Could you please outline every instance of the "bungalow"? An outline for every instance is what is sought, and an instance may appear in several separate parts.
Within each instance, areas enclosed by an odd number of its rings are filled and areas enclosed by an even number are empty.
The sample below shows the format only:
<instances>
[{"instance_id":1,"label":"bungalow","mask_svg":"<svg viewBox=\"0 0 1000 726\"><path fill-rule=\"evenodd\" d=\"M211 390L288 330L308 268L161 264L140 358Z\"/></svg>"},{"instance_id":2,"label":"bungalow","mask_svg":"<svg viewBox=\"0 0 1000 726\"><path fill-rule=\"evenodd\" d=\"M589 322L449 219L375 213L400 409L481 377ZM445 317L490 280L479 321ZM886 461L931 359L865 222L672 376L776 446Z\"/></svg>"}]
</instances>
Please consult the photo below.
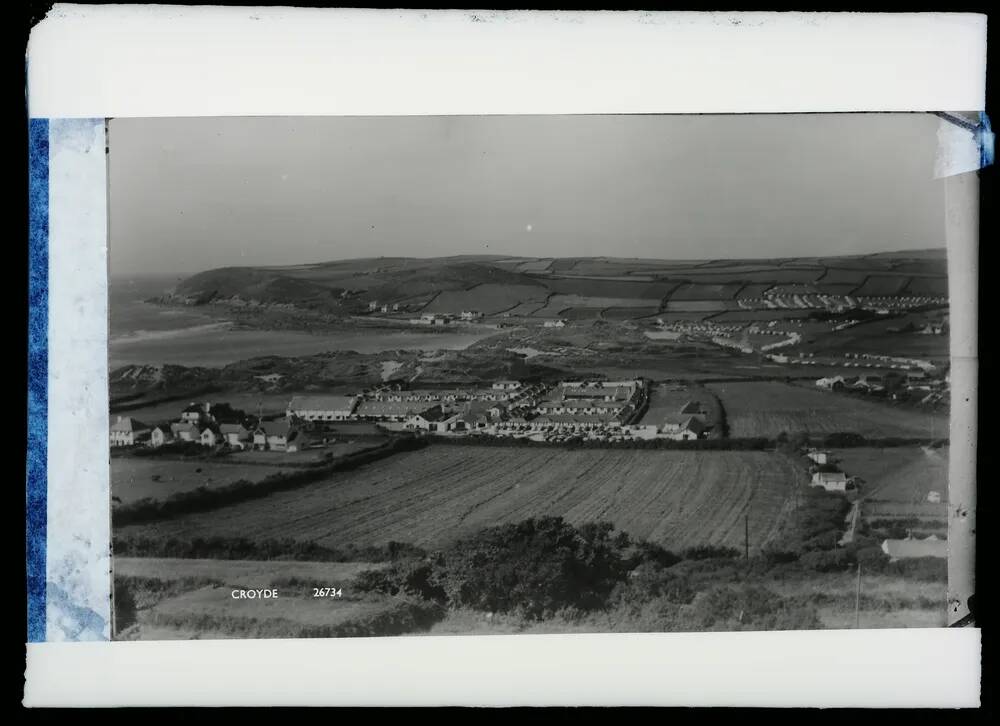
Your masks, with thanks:
<instances>
[{"instance_id":1,"label":"bungalow","mask_svg":"<svg viewBox=\"0 0 1000 726\"><path fill-rule=\"evenodd\" d=\"M286 412L288 417L295 416L305 421L342 421L350 419L358 406L359 396L329 395L315 395L313 396L296 396L291 399Z\"/></svg>"},{"instance_id":2,"label":"bungalow","mask_svg":"<svg viewBox=\"0 0 1000 726\"><path fill-rule=\"evenodd\" d=\"M118 416L116 422L110 426L110 445L115 447L124 446L132 446L143 442L150 437L151 431L149 426L131 417L127 417Z\"/></svg>"},{"instance_id":3,"label":"bungalow","mask_svg":"<svg viewBox=\"0 0 1000 726\"><path fill-rule=\"evenodd\" d=\"M492 383L492 390L503 391L514 391L519 389L522 385L520 381L512 380L503 380Z\"/></svg>"},{"instance_id":4,"label":"bungalow","mask_svg":"<svg viewBox=\"0 0 1000 726\"><path fill-rule=\"evenodd\" d=\"M212 427L205 427L201 432L199 438L199 442L204 446L214 447L219 442L220 437Z\"/></svg>"},{"instance_id":5,"label":"bungalow","mask_svg":"<svg viewBox=\"0 0 1000 726\"><path fill-rule=\"evenodd\" d=\"M232 448L243 449L252 444L253 433L240 424L220 424L220 434L225 443Z\"/></svg>"},{"instance_id":6,"label":"bungalow","mask_svg":"<svg viewBox=\"0 0 1000 726\"><path fill-rule=\"evenodd\" d=\"M153 447L159 447L172 442L174 440L174 436L169 426L162 427L158 426L151 431L149 445Z\"/></svg>"},{"instance_id":7,"label":"bungalow","mask_svg":"<svg viewBox=\"0 0 1000 726\"><path fill-rule=\"evenodd\" d=\"M902 559L928 557L947 558L947 540L938 538L935 534L923 539L918 539L909 535L904 539L888 539L884 540L881 547L884 553L890 557L890 561L896 561Z\"/></svg>"},{"instance_id":8,"label":"bungalow","mask_svg":"<svg viewBox=\"0 0 1000 726\"><path fill-rule=\"evenodd\" d=\"M188 422L177 422L170 425L171 434L175 440L186 441L195 441L199 439L201 432L195 424Z\"/></svg>"},{"instance_id":9,"label":"bungalow","mask_svg":"<svg viewBox=\"0 0 1000 726\"><path fill-rule=\"evenodd\" d=\"M253 439L254 449L286 451L289 439L296 430L291 421L287 419L261 422L254 432Z\"/></svg>"}]
</instances>

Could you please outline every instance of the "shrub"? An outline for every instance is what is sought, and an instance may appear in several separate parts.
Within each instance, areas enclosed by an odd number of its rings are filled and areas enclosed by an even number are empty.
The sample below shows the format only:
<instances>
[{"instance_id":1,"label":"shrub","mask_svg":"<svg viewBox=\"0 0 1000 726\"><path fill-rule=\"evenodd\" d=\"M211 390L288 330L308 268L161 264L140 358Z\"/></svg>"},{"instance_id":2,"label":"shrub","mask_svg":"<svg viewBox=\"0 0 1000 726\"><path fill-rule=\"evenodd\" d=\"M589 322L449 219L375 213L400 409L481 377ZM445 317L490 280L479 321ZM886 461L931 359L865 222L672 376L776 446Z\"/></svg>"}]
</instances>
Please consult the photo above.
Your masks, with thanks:
<instances>
[{"instance_id":1,"label":"shrub","mask_svg":"<svg viewBox=\"0 0 1000 726\"><path fill-rule=\"evenodd\" d=\"M682 554L683 558L689 560L695 560L719 558L738 558L743 554L736 548L705 545L687 548Z\"/></svg>"},{"instance_id":2,"label":"shrub","mask_svg":"<svg viewBox=\"0 0 1000 726\"><path fill-rule=\"evenodd\" d=\"M799 561L803 567L819 572L834 572L843 571L855 564L855 554L844 549L831 549L833 550L807 552L800 557Z\"/></svg>"},{"instance_id":3,"label":"shrub","mask_svg":"<svg viewBox=\"0 0 1000 726\"><path fill-rule=\"evenodd\" d=\"M494 612L518 612L528 619L542 618L564 607L575 607L586 610L602 607L616 584L625 578L629 563L622 553L623 538L612 538L612 526L607 523L588 523L576 529L558 517L545 517L486 529L455 544L443 552L437 564L438 576L450 604Z\"/></svg>"}]
</instances>

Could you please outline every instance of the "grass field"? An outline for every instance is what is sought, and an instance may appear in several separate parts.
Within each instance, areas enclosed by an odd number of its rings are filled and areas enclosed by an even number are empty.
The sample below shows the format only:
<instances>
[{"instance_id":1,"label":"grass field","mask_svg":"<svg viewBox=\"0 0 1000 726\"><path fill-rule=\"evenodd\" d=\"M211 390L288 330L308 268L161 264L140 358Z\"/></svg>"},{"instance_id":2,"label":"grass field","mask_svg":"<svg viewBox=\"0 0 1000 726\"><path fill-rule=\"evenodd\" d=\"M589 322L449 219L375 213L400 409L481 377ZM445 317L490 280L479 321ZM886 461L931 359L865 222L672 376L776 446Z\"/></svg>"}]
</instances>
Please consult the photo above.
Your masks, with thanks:
<instances>
[{"instance_id":1,"label":"grass field","mask_svg":"<svg viewBox=\"0 0 1000 726\"><path fill-rule=\"evenodd\" d=\"M712 383L707 386L718 395L726 412L731 437L778 436L781 432L794 433L824 434L836 432L853 432L869 437L907 437L930 438L946 437L949 432L948 416L929 414L862 400L855 397L777 382L758 382Z\"/></svg>"},{"instance_id":2,"label":"grass field","mask_svg":"<svg viewBox=\"0 0 1000 726\"><path fill-rule=\"evenodd\" d=\"M830 452L844 471L853 476L861 476L867 483L863 489L864 496L875 500L907 503L926 503L928 491L940 492L942 502L947 502L948 490L948 448L899 447L895 448L867 448L835 449Z\"/></svg>"},{"instance_id":3,"label":"grass field","mask_svg":"<svg viewBox=\"0 0 1000 726\"><path fill-rule=\"evenodd\" d=\"M113 563L115 576L152 578L165 582L196 578L210 579L231 587L258 588L275 587L294 579L314 583L314 587L340 587L354 579L361 571L383 567L383 563L343 562L316 562L275 560L263 561L241 560L115 557Z\"/></svg>"},{"instance_id":4,"label":"grass field","mask_svg":"<svg viewBox=\"0 0 1000 726\"><path fill-rule=\"evenodd\" d=\"M775 534L794 483L805 478L799 464L783 455L759 452L627 451L599 450L539 450L435 445L421 451L404 454L288 492L210 512L124 528L122 532L158 537L243 536L258 538L290 537L332 546L382 544L393 540L434 547L482 527L544 515L562 515L572 524L606 519L633 535L676 548L705 544L732 546L743 545L743 517L750 499L750 540L755 549Z\"/></svg>"},{"instance_id":5,"label":"grass field","mask_svg":"<svg viewBox=\"0 0 1000 726\"><path fill-rule=\"evenodd\" d=\"M170 460L161 458L113 457L110 466L112 496L117 497L124 504L143 498L164 499L172 494L202 487L212 488L228 485L242 479L254 482L284 470L279 468L249 464ZM155 482L152 477L159 477Z\"/></svg>"}]
</instances>

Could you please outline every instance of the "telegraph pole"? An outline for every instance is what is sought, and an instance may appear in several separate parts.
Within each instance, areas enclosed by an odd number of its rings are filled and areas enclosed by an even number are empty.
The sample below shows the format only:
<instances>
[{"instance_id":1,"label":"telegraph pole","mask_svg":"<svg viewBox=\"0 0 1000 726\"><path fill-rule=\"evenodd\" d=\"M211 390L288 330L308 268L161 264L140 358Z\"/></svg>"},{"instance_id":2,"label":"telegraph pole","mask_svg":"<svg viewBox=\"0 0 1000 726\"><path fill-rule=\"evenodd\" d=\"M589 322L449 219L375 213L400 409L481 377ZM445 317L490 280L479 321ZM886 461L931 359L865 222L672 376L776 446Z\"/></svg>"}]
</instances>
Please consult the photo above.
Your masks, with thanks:
<instances>
[{"instance_id":1,"label":"telegraph pole","mask_svg":"<svg viewBox=\"0 0 1000 726\"><path fill-rule=\"evenodd\" d=\"M745 515L745 558L748 562L749 558L749 523L748 525L749 518L748 511Z\"/></svg>"},{"instance_id":2,"label":"telegraph pole","mask_svg":"<svg viewBox=\"0 0 1000 726\"><path fill-rule=\"evenodd\" d=\"M859 561L857 568L856 598L856 609L855 625L856 629L860 629L860 606L861 584L861 564Z\"/></svg>"}]
</instances>

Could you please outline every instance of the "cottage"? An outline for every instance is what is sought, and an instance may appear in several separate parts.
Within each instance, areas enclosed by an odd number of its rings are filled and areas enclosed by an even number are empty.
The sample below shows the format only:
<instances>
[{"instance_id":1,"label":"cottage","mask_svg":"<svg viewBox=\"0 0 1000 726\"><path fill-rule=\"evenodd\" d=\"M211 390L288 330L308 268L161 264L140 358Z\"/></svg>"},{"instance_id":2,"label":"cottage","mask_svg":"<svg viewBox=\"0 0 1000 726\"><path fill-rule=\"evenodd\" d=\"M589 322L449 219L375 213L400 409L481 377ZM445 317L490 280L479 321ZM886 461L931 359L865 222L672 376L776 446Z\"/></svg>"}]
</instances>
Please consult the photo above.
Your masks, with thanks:
<instances>
[{"instance_id":1,"label":"cottage","mask_svg":"<svg viewBox=\"0 0 1000 726\"><path fill-rule=\"evenodd\" d=\"M543 323L543 327L548 328L560 328L565 327L566 321L562 319L556 319L554 320L547 320Z\"/></svg>"},{"instance_id":2,"label":"cottage","mask_svg":"<svg viewBox=\"0 0 1000 726\"><path fill-rule=\"evenodd\" d=\"M503 380L492 383L492 389L498 391L515 391L521 388L522 385L520 381L512 380Z\"/></svg>"},{"instance_id":3,"label":"cottage","mask_svg":"<svg viewBox=\"0 0 1000 726\"><path fill-rule=\"evenodd\" d=\"M195 424L188 422L179 422L171 424L170 428L172 436L175 440L191 442L198 440L201 433L199 429Z\"/></svg>"},{"instance_id":4,"label":"cottage","mask_svg":"<svg viewBox=\"0 0 1000 726\"><path fill-rule=\"evenodd\" d=\"M150 438L151 430L149 426L134 418L118 416L116 422L110 426L110 445L115 447L126 446L132 446L144 442Z\"/></svg>"},{"instance_id":5,"label":"cottage","mask_svg":"<svg viewBox=\"0 0 1000 726\"><path fill-rule=\"evenodd\" d=\"M158 426L151 431L149 445L153 447L159 447L171 443L174 439L170 426Z\"/></svg>"},{"instance_id":6,"label":"cottage","mask_svg":"<svg viewBox=\"0 0 1000 726\"><path fill-rule=\"evenodd\" d=\"M199 441L203 446L214 447L219 442L220 437L212 427L206 427L200 432Z\"/></svg>"},{"instance_id":7,"label":"cottage","mask_svg":"<svg viewBox=\"0 0 1000 726\"><path fill-rule=\"evenodd\" d=\"M280 420L261 422L254 432L253 440L254 448L266 450L286 451L290 436L297 430L289 419Z\"/></svg>"},{"instance_id":8,"label":"cottage","mask_svg":"<svg viewBox=\"0 0 1000 726\"><path fill-rule=\"evenodd\" d=\"M294 416L306 421L342 421L350 419L358 406L359 396L327 395L316 395L314 396L296 396L291 399L286 412L288 417Z\"/></svg>"},{"instance_id":9,"label":"cottage","mask_svg":"<svg viewBox=\"0 0 1000 726\"><path fill-rule=\"evenodd\" d=\"M483 317L483 313L479 311L473 310L468 311L462 311L460 314L460 318L464 321L472 321L480 319Z\"/></svg>"},{"instance_id":10,"label":"cottage","mask_svg":"<svg viewBox=\"0 0 1000 726\"><path fill-rule=\"evenodd\" d=\"M240 424L220 424L220 434L226 444L232 448L239 449L243 449L252 444L252 432Z\"/></svg>"},{"instance_id":11,"label":"cottage","mask_svg":"<svg viewBox=\"0 0 1000 726\"><path fill-rule=\"evenodd\" d=\"M914 538L910 535L903 539L885 539L881 546L884 553L890 557L890 561L896 561L902 559L929 557L947 558L947 540L938 538L935 534L923 539Z\"/></svg>"}]
</instances>

